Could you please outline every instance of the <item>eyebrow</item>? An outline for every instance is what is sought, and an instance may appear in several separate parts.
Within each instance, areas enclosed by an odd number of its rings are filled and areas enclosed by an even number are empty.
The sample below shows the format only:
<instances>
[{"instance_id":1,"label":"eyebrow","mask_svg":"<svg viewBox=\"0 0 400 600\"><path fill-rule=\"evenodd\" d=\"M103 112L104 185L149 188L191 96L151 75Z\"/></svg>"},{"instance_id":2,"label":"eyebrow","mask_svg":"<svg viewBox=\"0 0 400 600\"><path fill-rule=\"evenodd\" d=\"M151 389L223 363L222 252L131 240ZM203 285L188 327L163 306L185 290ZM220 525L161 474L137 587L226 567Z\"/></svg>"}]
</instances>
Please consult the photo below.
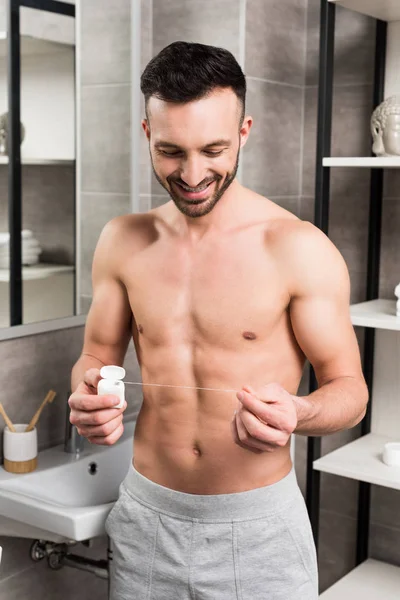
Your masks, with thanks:
<instances>
[{"instance_id":1,"label":"eyebrow","mask_svg":"<svg viewBox=\"0 0 400 600\"><path fill-rule=\"evenodd\" d=\"M230 148L231 144L230 140L222 139L218 139L204 146L202 149L205 149L216 146L226 146ZM182 149L178 145L168 142L160 140L161 141L159 141L155 143L155 147L158 148L162 147L169 148Z\"/></svg>"}]
</instances>

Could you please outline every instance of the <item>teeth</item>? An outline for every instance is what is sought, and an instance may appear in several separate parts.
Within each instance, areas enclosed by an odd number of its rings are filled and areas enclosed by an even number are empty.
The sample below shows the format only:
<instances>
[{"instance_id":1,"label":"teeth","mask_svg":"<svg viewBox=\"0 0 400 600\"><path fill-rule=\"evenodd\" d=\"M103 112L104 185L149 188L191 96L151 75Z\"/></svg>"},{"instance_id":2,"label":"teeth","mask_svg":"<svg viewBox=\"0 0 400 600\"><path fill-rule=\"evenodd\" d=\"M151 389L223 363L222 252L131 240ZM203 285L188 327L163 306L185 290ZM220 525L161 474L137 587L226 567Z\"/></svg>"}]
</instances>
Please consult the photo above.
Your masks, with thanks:
<instances>
[{"instance_id":1,"label":"teeth","mask_svg":"<svg viewBox=\"0 0 400 600\"><path fill-rule=\"evenodd\" d=\"M189 192L198 193L205 190L208 186L209 184L199 189L197 189L189 188L180 184L179 184L183 189Z\"/></svg>"}]
</instances>

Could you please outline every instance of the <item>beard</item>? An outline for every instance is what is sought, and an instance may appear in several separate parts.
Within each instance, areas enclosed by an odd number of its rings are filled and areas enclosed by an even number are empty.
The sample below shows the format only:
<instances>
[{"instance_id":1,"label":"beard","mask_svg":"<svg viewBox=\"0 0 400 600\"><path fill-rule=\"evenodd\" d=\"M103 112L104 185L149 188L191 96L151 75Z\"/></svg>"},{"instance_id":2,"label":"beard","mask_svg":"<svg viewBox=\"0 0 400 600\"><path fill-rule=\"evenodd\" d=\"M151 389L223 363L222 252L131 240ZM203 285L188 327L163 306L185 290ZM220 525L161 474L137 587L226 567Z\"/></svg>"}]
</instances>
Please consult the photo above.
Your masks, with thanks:
<instances>
[{"instance_id":1,"label":"beard","mask_svg":"<svg viewBox=\"0 0 400 600\"><path fill-rule=\"evenodd\" d=\"M198 188L204 187L205 185L215 181L215 190L211 196L200 200L195 200L191 201L184 198L174 191L172 184L178 185L179 180L171 176L166 179L167 184L162 181L155 170L152 158L151 159L154 174L157 180L166 191L173 201L180 212L186 216L193 218L202 217L210 213L234 180L236 176L239 164L239 151L238 151L235 164L233 170L227 173L221 185L222 176L216 176L211 179L204 180Z\"/></svg>"}]
</instances>

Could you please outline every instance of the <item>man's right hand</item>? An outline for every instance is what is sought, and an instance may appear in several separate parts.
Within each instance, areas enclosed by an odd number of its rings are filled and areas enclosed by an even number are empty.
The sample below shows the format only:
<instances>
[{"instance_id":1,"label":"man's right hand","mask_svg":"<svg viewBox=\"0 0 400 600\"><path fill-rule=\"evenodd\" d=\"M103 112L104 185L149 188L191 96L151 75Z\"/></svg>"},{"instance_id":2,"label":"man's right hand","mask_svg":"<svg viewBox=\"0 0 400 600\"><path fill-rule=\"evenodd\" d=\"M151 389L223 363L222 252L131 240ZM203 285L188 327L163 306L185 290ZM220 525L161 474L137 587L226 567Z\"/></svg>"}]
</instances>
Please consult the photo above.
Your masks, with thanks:
<instances>
[{"instance_id":1,"label":"man's right hand","mask_svg":"<svg viewBox=\"0 0 400 600\"><path fill-rule=\"evenodd\" d=\"M123 413L127 407L127 403L120 409L112 408L119 403L119 398L111 395L97 396L97 385L101 378L99 369L91 368L84 374L84 379L78 386L75 391L70 397L68 402L71 409L70 418L70 422L77 427L78 433L87 438L90 443L102 445L112 445L119 439L123 432Z\"/></svg>"}]
</instances>

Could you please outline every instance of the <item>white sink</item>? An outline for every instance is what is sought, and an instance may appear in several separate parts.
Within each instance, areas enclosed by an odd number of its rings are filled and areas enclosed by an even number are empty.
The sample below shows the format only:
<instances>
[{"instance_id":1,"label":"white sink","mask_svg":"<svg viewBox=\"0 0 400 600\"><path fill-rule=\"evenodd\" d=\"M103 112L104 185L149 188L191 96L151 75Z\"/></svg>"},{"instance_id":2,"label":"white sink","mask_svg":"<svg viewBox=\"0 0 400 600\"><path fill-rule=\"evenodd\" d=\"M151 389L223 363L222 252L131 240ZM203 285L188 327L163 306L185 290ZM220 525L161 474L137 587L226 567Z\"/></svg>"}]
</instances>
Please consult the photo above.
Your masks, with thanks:
<instances>
[{"instance_id":1,"label":"white sink","mask_svg":"<svg viewBox=\"0 0 400 600\"><path fill-rule=\"evenodd\" d=\"M85 440L85 448L78 458L64 452L63 444L38 453L38 467L34 472L26 474L11 474L0 465L0 535L5 535L44 539L51 541L75 540L81 541L105 534L104 526L106 518L118 496L119 486L126 474L132 462L134 422L126 422L124 426L124 433L114 446L91 445Z\"/></svg>"}]
</instances>

